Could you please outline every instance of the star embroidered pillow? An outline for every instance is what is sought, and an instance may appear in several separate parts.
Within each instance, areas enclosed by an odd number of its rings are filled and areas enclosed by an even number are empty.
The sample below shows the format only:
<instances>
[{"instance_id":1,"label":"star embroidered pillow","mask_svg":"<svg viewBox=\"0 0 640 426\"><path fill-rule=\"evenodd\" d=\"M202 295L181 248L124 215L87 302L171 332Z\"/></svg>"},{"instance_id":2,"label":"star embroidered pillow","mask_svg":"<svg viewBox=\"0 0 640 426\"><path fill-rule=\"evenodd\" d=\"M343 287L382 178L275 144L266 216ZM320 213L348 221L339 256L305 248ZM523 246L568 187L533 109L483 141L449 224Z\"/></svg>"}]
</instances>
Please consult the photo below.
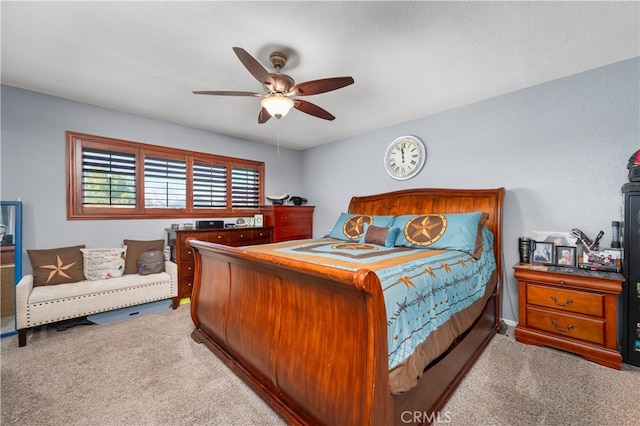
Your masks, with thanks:
<instances>
[{"instance_id":1,"label":"star embroidered pillow","mask_svg":"<svg viewBox=\"0 0 640 426\"><path fill-rule=\"evenodd\" d=\"M33 269L34 286L53 285L67 283L72 283L85 280L83 269L83 256L80 250L86 246L80 245L78 246L67 247L39 250L27 250L28 255Z\"/></svg>"},{"instance_id":2,"label":"star embroidered pillow","mask_svg":"<svg viewBox=\"0 0 640 426\"><path fill-rule=\"evenodd\" d=\"M358 241L364 233L364 228L365 224L374 225L380 227L388 227L393 222L394 216L378 216L342 213L341 213L340 217L328 235L329 237L348 241Z\"/></svg>"},{"instance_id":3,"label":"star embroidered pillow","mask_svg":"<svg viewBox=\"0 0 640 426\"><path fill-rule=\"evenodd\" d=\"M482 216L482 212L459 214L430 214L397 216L393 225L401 229L394 245L416 248L422 248L452 250L462 251L471 254L475 253L479 223Z\"/></svg>"}]
</instances>

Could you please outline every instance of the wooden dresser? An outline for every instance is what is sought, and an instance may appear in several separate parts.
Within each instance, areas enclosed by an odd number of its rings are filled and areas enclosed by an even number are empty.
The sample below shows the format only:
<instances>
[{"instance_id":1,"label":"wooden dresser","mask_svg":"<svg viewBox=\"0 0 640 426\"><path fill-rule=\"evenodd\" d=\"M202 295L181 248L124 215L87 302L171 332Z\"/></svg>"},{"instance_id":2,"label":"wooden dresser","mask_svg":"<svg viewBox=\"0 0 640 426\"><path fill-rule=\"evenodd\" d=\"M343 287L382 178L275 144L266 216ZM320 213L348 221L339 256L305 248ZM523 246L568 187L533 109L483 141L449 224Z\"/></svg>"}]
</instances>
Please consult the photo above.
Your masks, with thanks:
<instances>
[{"instance_id":1,"label":"wooden dresser","mask_svg":"<svg viewBox=\"0 0 640 426\"><path fill-rule=\"evenodd\" d=\"M190 297L193 285L194 275L195 261L192 248L186 246L186 241L190 238L232 246L252 245L270 243L272 239L272 227L247 227L242 228L201 229L195 230L178 230L166 229L167 233L167 243L171 248L171 260L177 264L178 268L178 295L175 307L180 299Z\"/></svg>"},{"instance_id":2,"label":"wooden dresser","mask_svg":"<svg viewBox=\"0 0 640 426\"><path fill-rule=\"evenodd\" d=\"M513 273L519 284L519 321L515 331L516 340L526 344L544 345L579 354L584 358L615 369L621 369L622 358L617 346L617 301L622 289L623 276L617 273L595 272L579 270L574 273L550 270L548 266L524 264L515 264Z\"/></svg>"},{"instance_id":3,"label":"wooden dresser","mask_svg":"<svg viewBox=\"0 0 640 426\"><path fill-rule=\"evenodd\" d=\"M314 206L306 206L276 205L274 206L265 206L261 207L261 212L264 217L263 226L273 226L273 242L277 242L308 238L312 238L313 228L313 216Z\"/></svg>"}]
</instances>

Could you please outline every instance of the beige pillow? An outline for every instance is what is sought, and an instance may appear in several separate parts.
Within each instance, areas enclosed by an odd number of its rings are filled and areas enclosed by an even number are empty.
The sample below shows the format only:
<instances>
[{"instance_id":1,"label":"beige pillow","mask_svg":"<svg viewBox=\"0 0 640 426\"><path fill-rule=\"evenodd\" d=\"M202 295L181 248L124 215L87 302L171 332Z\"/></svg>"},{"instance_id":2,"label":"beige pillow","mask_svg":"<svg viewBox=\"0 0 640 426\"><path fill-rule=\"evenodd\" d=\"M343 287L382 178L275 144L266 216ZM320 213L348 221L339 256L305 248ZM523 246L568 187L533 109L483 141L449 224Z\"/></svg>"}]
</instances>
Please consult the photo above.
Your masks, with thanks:
<instances>
[{"instance_id":1,"label":"beige pillow","mask_svg":"<svg viewBox=\"0 0 640 426\"><path fill-rule=\"evenodd\" d=\"M33 269L34 286L52 285L82 281L85 279L83 269L83 256L80 250L86 246L83 245L74 246L40 250L27 250L28 255Z\"/></svg>"},{"instance_id":2,"label":"beige pillow","mask_svg":"<svg viewBox=\"0 0 640 426\"><path fill-rule=\"evenodd\" d=\"M91 281L119 277L124 275L125 267L125 262L127 251L127 245L122 248L89 248L81 249L83 254L84 274L86 279Z\"/></svg>"},{"instance_id":3,"label":"beige pillow","mask_svg":"<svg viewBox=\"0 0 640 426\"><path fill-rule=\"evenodd\" d=\"M158 250L162 252L164 248L164 240L160 239L161 240L150 240L146 241L134 240L124 240L124 245L127 246L127 254L125 264L125 274L138 274L138 260L141 253L150 250Z\"/></svg>"}]
</instances>

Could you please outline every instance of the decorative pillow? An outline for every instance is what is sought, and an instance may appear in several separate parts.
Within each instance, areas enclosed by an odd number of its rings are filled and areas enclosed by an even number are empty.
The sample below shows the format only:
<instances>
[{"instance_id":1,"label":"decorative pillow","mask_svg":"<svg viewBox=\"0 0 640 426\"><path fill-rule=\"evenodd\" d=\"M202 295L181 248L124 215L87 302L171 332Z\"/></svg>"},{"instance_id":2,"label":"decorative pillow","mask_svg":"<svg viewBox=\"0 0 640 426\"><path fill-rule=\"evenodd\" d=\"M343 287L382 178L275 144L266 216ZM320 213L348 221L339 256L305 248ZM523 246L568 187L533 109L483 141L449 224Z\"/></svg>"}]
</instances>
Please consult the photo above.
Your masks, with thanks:
<instances>
[{"instance_id":1,"label":"decorative pillow","mask_svg":"<svg viewBox=\"0 0 640 426\"><path fill-rule=\"evenodd\" d=\"M378 245L388 247L394 247L395 242L401 228L393 227L381 227L365 223L363 235L360 238L358 242Z\"/></svg>"},{"instance_id":2,"label":"decorative pillow","mask_svg":"<svg viewBox=\"0 0 640 426\"><path fill-rule=\"evenodd\" d=\"M475 259L479 259L481 257L483 244L482 237L482 230L485 224L489 217L488 213L483 212L478 223L476 242L475 248L473 254L472 254Z\"/></svg>"},{"instance_id":3,"label":"decorative pillow","mask_svg":"<svg viewBox=\"0 0 640 426\"><path fill-rule=\"evenodd\" d=\"M85 279L83 271L83 256L80 250L86 246L83 245L40 250L27 250L28 255L33 269L34 286L52 285L82 281Z\"/></svg>"},{"instance_id":4,"label":"decorative pillow","mask_svg":"<svg viewBox=\"0 0 640 426\"><path fill-rule=\"evenodd\" d=\"M138 264L138 273L141 275L148 275L165 271L165 257L163 252L156 250L150 250L140 254Z\"/></svg>"},{"instance_id":5,"label":"decorative pillow","mask_svg":"<svg viewBox=\"0 0 640 426\"><path fill-rule=\"evenodd\" d=\"M127 251L127 246L120 248L88 248L81 249L83 254L84 272L85 278L90 281L119 277L124 275L125 267L125 262Z\"/></svg>"},{"instance_id":6,"label":"decorative pillow","mask_svg":"<svg viewBox=\"0 0 640 426\"><path fill-rule=\"evenodd\" d=\"M164 240L160 239L161 240L150 240L146 241L134 240L124 240L124 245L127 246L127 255L125 263L125 274L138 274L138 262L140 254L146 251L153 250L158 250L163 251L164 247Z\"/></svg>"},{"instance_id":7,"label":"decorative pillow","mask_svg":"<svg viewBox=\"0 0 640 426\"><path fill-rule=\"evenodd\" d=\"M394 216L379 216L352 214L345 213L343 212L329 234L328 237L349 241L357 241L364 233L364 225L366 224L375 225L381 227L386 227L390 226L394 219Z\"/></svg>"},{"instance_id":8,"label":"decorative pillow","mask_svg":"<svg viewBox=\"0 0 640 426\"><path fill-rule=\"evenodd\" d=\"M397 216L393 225L402 229L395 242L395 246L405 246L415 248L422 248L456 250L474 254L476 247L477 236L482 212L459 214L430 214Z\"/></svg>"}]
</instances>

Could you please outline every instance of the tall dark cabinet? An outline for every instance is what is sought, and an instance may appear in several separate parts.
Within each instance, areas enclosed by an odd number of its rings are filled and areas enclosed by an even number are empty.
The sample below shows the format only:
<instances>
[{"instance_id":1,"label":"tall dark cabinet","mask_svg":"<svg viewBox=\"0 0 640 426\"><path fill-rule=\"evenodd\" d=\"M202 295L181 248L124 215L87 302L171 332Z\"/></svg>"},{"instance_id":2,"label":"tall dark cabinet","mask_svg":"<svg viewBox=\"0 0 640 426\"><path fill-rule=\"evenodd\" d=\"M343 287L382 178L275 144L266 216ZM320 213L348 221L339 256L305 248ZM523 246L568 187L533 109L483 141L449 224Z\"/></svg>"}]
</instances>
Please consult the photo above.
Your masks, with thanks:
<instances>
[{"instance_id":1,"label":"tall dark cabinet","mask_svg":"<svg viewBox=\"0 0 640 426\"><path fill-rule=\"evenodd\" d=\"M626 183L622 189L624 204L624 219L623 242L624 253L623 274L626 280L623 286L622 309L623 318L622 323L622 356L625 363L640 366L640 183Z\"/></svg>"}]
</instances>

